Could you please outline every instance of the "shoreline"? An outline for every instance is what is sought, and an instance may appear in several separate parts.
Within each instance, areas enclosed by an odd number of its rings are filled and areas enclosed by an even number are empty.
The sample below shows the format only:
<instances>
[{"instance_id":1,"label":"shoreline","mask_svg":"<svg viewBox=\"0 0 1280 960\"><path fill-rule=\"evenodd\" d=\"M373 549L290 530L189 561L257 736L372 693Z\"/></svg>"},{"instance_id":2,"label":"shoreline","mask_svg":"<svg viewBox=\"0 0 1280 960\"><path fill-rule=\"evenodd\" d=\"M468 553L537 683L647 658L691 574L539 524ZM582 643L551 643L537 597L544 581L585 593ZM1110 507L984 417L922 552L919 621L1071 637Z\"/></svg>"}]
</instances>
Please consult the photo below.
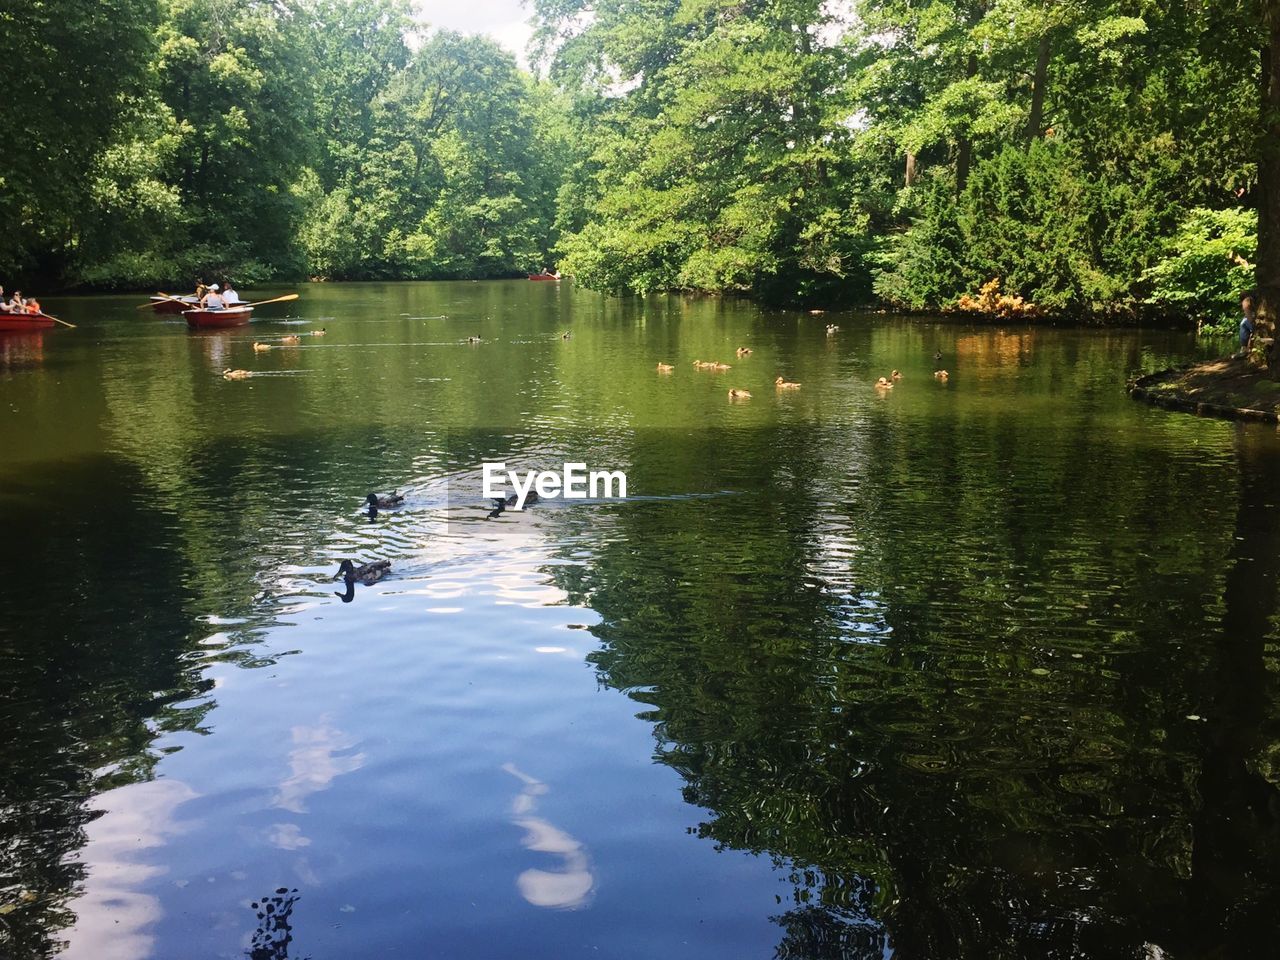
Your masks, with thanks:
<instances>
[{"instance_id":1,"label":"shoreline","mask_svg":"<svg viewBox=\"0 0 1280 960\"><path fill-rule=\"evenodd\" d=\"M816 306L810 304L776 303L754 297L742 291L655 290L647 294L634 293L616 294L581 288L610 300L643 299L651 295L706 300L741 300L767 310L810 314L817 319L825 315L858 314L923 320L961 325L1064 329L1117 330L1147 329L1182 332L1210 338L1213 334L1198 334L1194 318L1153 310L1082 311L1074 313L1045 312L1034 315L1012 315L974 310L911 308L879 303L847 304ZM341 287L351 285L404 285L434 283L496 283L529 282L526 275L480 278L414 278L339 280L308 278L299 280L275 279L240 286L257 289L302 289L309 286ZM137 296L144 299L155 294L156 290L134 287L92 287L81 285L69 288L55 288L45 296L57 299L126 296ZM564 281L573 285L573 278L566 276ZM169 283L165 290L182 285Z\"/></svg>"},{"instance_id":2,"label":"shoreline","mask_svg":"<svg viewBox=\"0 0 1280 960\"><path fill-rule=\"evenodd\" d=\"M1249 422L1280 423L1280 384L1244 359L1229 357L1178 368L1170 368L1130 380L1126 387L1131 397L1161 408L1194 414L1200 416Z\"/></svg>"}]
</instances>

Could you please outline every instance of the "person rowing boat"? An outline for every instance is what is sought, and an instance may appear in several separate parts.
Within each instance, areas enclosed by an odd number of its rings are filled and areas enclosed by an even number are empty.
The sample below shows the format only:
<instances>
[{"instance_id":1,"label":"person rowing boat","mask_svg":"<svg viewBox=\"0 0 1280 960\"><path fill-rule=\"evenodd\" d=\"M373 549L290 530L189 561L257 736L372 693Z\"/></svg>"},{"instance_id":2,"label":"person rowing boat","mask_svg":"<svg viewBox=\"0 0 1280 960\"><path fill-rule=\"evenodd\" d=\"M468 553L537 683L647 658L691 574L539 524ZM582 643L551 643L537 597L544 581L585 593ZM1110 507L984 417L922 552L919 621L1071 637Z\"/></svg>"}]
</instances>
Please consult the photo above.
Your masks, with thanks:
<instances>
[{"instance_id":1,"label":"person rowing boat","mask_svg":"<svg viewBox=\"0 0 1280 960\"><path fill-rule=\"evenodd\" d=\"M206 310L219 310L225 308L226 304L223 297L219 292L219 285L215 283L209 286L206 293L200 300L200 306Z\"/></svg>"}]
</instances>

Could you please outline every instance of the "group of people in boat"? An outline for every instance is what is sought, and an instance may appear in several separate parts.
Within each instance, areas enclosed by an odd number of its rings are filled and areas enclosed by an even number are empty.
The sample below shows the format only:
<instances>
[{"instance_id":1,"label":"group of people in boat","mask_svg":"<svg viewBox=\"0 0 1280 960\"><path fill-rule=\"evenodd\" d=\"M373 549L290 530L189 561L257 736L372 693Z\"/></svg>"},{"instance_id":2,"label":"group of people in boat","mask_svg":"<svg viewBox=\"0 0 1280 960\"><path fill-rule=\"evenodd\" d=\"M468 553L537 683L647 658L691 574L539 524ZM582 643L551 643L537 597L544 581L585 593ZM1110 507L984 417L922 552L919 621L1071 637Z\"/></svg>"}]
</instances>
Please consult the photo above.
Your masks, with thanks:
<instances>
[{"instance_id":1,"label":"group of people in boat","mask_svg":"<svg viewBox=\"0 0 1280 960\"><path fill-rule=\"evenodd\" d=\"M201 308L209 310L214 310L238 306L243 303L229 279L223 288L216 283L206 285L201 279L196 285L195 296Z\"/></svg>"},{"instance_id":2,"label":"group of people in boat","mask_svg":"<svg viewBox=\"0 0 1280 960\"><path fill-rule=\"evenodd\" d=\"M40 303L34 298L23 298L21 290L15 290L11 298L6 298L4 288L0 285L0 313L13 314L25 314L38 315L42 313Z\"/></svg>"}]
</instances>

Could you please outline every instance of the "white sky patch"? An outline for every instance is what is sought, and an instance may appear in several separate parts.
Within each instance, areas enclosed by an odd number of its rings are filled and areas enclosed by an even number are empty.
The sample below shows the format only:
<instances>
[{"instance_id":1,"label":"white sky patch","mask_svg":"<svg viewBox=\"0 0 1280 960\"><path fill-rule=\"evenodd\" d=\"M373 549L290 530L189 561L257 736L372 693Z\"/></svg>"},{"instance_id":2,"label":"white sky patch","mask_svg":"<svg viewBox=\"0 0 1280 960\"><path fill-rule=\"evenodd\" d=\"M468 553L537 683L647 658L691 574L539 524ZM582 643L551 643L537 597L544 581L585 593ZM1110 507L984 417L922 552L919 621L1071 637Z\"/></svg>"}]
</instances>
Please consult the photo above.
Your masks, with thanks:
<instances>
[{"instance_id":1,"label":"white sky patch","mask_svg":"<svg viewBox=\"0 0 1280 960\"><path fill-rule=\"evenodd\" d=\"M528 21L532 13L521 0L468 0L462 4L454 0L419 0L416 4L416 20L431 28L455 31L466 34L486 34L501 46L516 56L521 66L527 68L527 48L534 29Z\"/></svg>"}]
</instances>

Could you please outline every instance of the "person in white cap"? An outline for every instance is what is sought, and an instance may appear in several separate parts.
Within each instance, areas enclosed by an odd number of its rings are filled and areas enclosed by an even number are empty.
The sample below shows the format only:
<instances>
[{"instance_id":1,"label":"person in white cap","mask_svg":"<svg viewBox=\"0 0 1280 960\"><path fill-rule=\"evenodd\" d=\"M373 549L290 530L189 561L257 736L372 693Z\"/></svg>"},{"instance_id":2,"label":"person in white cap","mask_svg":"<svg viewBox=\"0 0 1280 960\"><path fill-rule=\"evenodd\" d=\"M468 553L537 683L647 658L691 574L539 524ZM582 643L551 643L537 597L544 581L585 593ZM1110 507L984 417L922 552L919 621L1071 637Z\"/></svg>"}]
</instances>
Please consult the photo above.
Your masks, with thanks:
<instances>
[{"instance_id":1,"label":"person in white cap","mask_svg":"<svg viewBox=\"0 0 1280 960\"><path fill-rule=\"evenodd\" d=\"M219 285L215 283L208 286L208 291L201 300L201 306L206 309L222 309L225 305L223 298L219 293Z\"/></svg>"}]
</instances>

